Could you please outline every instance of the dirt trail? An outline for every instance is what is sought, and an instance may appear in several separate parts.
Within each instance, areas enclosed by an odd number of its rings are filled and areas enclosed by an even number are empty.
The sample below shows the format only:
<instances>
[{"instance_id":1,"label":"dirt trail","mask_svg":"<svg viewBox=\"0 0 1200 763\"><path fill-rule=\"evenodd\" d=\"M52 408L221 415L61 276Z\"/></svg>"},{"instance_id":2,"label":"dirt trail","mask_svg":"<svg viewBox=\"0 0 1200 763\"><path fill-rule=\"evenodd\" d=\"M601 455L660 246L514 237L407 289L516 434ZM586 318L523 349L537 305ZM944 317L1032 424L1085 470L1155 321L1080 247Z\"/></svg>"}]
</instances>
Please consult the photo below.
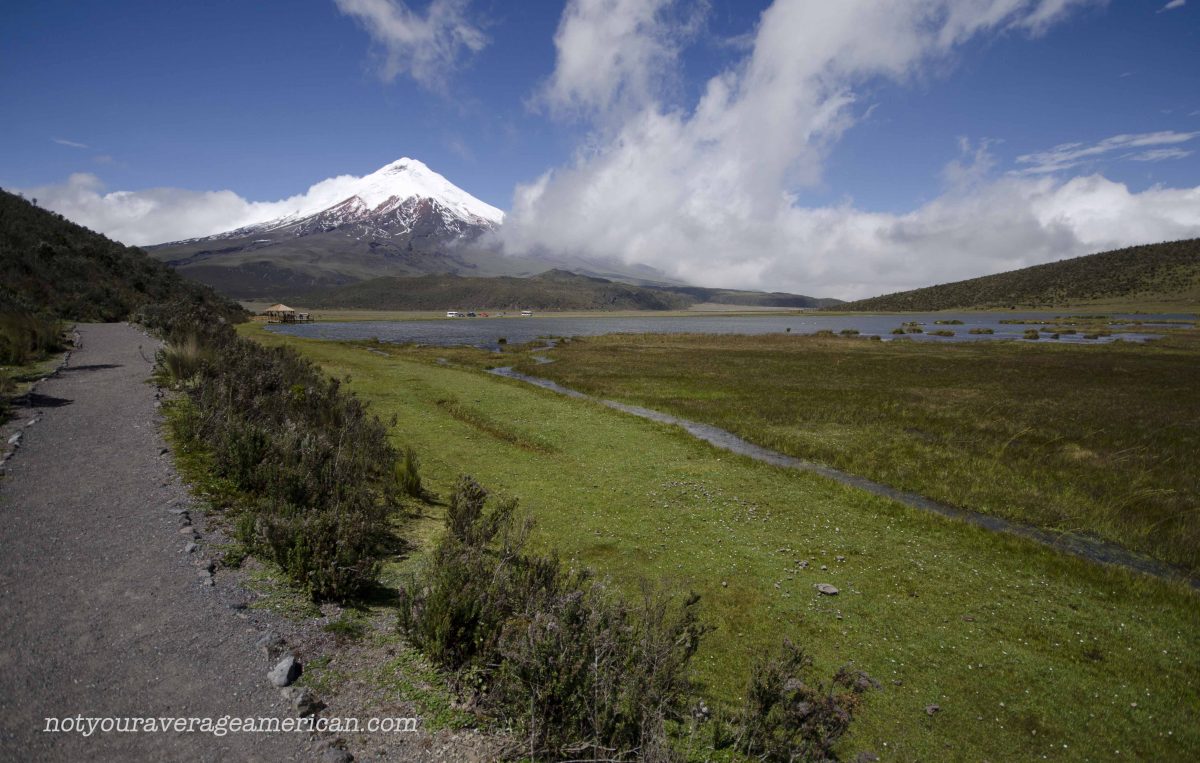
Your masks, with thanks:
<instances>
[{"instance_id":1,"label":"dirt trail","mask_svg":"<svg viewBox=\"0 0 1200 763\"><path fill-rule=\"evenodd\" d=\"M187 494L175 473L156 425L154 386L147 384L155 342L126 324L81 325L82 347L56 377L39 384L34 402L44 415L24 431L20 450L6 463L0 488L0 760L302 760L317 757L304 734L98 733L92 736L43 732L47 717L80 716L287 717L294 714L266 680L267 662L254 644L259 632L225 601L220 587L207 587L185 546L191 538L180 534L180 519L169 510L187 505Z\"/></svg>"}]
</instances>

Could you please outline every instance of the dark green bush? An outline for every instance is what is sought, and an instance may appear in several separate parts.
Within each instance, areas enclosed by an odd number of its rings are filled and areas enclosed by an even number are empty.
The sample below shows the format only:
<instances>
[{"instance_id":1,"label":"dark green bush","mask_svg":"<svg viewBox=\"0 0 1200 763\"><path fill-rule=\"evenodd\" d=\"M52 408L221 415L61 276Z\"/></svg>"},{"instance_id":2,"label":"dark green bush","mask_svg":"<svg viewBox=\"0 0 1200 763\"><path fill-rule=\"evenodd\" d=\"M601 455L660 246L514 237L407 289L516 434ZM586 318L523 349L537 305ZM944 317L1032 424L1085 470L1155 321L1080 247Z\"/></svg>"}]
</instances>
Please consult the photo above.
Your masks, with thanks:
<instances>
[{"instance_id":1,"label":"dark green bush","mask_svg":"<svg viewBox=\"0 0 1200 763\"><path fill-rule=\"evenodd\" d=\"M618 597L586 570L566 570L557 558L526 552L529 523L517 520L515 501L488 502L488 492L467 476L458 481L447 512L447 530L421 574L402 589L399 626L430 657L458 674L484 707L516 726L529 747L524 751L534 759L669 760L666 723L682 718L690 689L686 670L706 628L699 622L695 595L676 605L647 593L636 606Z\"/></svg>"},{"instance_id":2,"label":"dark green bush","mask_svg":"<svg viewBox=\"0 0 1200 763\"><path fill-rule=\"evenodd\" d=\"M419 470L419 459L414 449L410 446L405 446L402 459L397 465L397 481L401 491L407 495L419 499L424 497L424 490Z\"/></svg>"},{"instance_id":3,"label":"dark green bush","mask_svg":"<svg viewBox=\"0 0 1200 763\"><path fill-rule=\"evenodd\" d=\"M319 599L346 599L375 580L390 513L397 497L397 454L390 444L386 427L357 399L343 391L339 381L325 377L317 368L288 348L268 348L237 336L229 325L199 302L144 305L138 317L179 347L194 341L203 357L186 392L194 409L186 428L188 437L210 453L213 475L231 483L240 494L238 534L242 543L277 563L293 581Z\"/></svg>"},{"instance_id":4,"label":"dark green bush","mask_svg":"<svg viewBox=\"0 0 1200 763\"><path fill-rule=\"evenodd\" d=\"M782 650L775 656L761 656L753 666L743 709L737 721L739 751L756 760L769 761L833 761L833 748L847 731L866 691L879 688L879 683L865 673L844 667L837 672L828 686L814 678L812 660L804 651L789 641L785 641Z\"/></svg>"}]
</instances>

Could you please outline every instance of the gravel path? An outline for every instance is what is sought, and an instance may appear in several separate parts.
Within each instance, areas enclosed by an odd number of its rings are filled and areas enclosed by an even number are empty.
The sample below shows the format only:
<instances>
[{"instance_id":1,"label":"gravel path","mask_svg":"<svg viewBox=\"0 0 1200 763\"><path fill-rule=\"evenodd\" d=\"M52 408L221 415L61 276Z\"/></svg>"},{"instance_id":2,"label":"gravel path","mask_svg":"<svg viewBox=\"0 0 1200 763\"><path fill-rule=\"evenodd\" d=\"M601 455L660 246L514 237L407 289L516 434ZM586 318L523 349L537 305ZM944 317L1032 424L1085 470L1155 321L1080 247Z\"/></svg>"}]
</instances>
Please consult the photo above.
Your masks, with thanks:
<instances>
[{"instance_id":1,"label":"gravel path","mask_svg":"<svg viewBox=\"0 0 1200 763\"><path fill-rule=\"evenodd\" d=\"M147 384L155 342L128 324L81 325L82 346L57 376L39 384L34 401L43 416L24 431L20 448L6 464L0 483L0 760L244 760L285 761L318 757L305 734L97 733L92 736L43 732L47 717L78 716L289 717L292 710L266 680L267 660L254 646L259 633L246 616L227 605L222 587L208 586L180 530L181 518L169 510L188 506L188 495L174 471L157 428L154 386Z\"/></svg>"}]
</instances>

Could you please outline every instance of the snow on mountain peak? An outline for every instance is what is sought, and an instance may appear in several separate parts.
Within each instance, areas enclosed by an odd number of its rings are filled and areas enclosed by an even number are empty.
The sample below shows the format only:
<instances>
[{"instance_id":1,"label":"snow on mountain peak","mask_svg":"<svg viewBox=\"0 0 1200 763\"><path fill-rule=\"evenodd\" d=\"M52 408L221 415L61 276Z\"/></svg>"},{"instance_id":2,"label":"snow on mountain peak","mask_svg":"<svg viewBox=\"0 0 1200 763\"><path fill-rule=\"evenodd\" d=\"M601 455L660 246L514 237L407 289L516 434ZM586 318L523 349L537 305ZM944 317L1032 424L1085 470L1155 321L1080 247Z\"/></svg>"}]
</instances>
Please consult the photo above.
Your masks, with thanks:
<instances>
[{"instance_id":1,"label":"snow on mountain peak","mask_svg":"<svg viewBox=\"0 0 1200 763\"><path fill-rule=\"evenodd\" d=\"M462 190L419 160L403 157L365 176L342 175L322 181L309 188L308 192L268 206L274 214L257 225L269 229L288 224L335 207L355 197L369 210L373 210L393 198L403 201L414 197L432 199L466 222L477 224L482 221L494 225L502 224L504 217L503 212Z\"/></svg>"}]
</instances>

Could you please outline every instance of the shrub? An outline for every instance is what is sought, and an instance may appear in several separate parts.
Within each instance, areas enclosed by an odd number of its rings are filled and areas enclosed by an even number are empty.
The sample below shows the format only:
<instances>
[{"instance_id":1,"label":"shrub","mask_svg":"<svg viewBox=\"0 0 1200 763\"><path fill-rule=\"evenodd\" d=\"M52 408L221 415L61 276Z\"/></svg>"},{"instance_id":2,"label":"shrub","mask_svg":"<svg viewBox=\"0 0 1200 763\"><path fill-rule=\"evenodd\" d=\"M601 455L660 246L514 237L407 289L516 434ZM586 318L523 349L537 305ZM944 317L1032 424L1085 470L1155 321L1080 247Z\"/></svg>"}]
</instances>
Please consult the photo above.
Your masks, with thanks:
<instances>
[{"instance_id":1,"label":"shrub","mask_svg":"<svg viewBox=\"0 0 1200 763\"><path fill-rule=\"evenodd\" d=\"M635 606L615 595L587 570L565 570L557 557L532 554L525 550L531 524L517 519L515 501L488 501L488 492L470 477L461 477L447 509L446 531L421 573L401 589L399 626L420 649L445 667L457 671L464 688L476 692L480 704L519 728L532 759L669 759L666 723L683 718L690 689L686 669L706 629L698 620L698 597L692 595L678 605L646 592Z\"/></svg>"},{"instance_id":2,"label":"shrub","mask_svg":"<svg viewBox=\"0 0 1200 763\"><path fill-rule=\"evenodd\" d=\"M900 327L897 327L890 332L894 335L902 335L906 333L904 328Z\"/></svg>"},{"instance_id":3,"label":"shrub","mask_svg":"<svg viewBox=\"0 0 1200 763\"><path fill-rule=\"evenodd\" d=\"M955 332L951 330L940 329L929 332L931 336L947 337L955 336Z\"/></svg>"},{"instance_id":4,"label":"shrub","mask_svg":"<svg viewBox=\"0 0 1200 763\"><path fill-rule=\"evenodd\" d=\"M8 398L15 392L16 387L15 383L10 374L6 369L0 369L0 424L7 418L8 412L9 402Z\"/></svg>"},{"instance_id":5,"label":"shrub","mask_svg":"<svg viewBox=\"0 0 1200 763\"><path fill-rule=\"evenodd\" d=\"M840 331L840 334L844 336L854 336L859 335L860 331L856 329L850 328L848 329L844 329Z\"/></svg>"},{"instance_id":6,"label":"shrub","mask_svg":"<svg viewBox=\"0 0 1200 763\"><path fill-rule=\"evenodd\" d=\"M146 306L140 315L146 323L163 333L176 351L163 354L162 359L179 358L179 374L194 373L194 382L185 389L193 411L182 434L209 454L213 476L235 487L240 511L237 532L242 543L276 562L297 585L304 587L317 599L343 599L355 595L376 578L391 507L395 505L397 454L388 441L388 430L336 381L326 378L315 366L290 349L268 348L236 336L229 325L207 311L204 305L184 302ZM208 359L191 364L195 356Z\"/></svg>"},{"instance_id":7,"label":"shrub","mask_svg":"<svg viewBox=\"0 0 1200 763\"><path fill-rule=\"evenodd\" d=\"M414 449L410 446L405 446L402 459L397 465L396 474L398 483L402 492L411 497L418 498L424 498L424 490L419 471L419 460Z\"/></svg>"},{"instance_id":8,"label":"shrub","mask_svg":"<svg viewBox=\"0 0 1200 763\"><path fill-rule=\"evenodd\" d=\"M24 311L0 311L0 364L11 365L20 365L44 358L52 352L62 349L62 327L58 320Z\"/></svg>"},{"instance_id":9,"label":"shrub","mask_svg":"<svg viewBox=\"0 0 1200 763\"><path fill-rule=\"evenodd\" d=\"M1023 338L1029 340L1038 340L1040 335L1038 329L1027 329L1024 333Z\"/></svg>"},{"instance_id":10,"label":"shrub","mask_svg":"<svg viewBox=\"0 0 1200 763\"><path fill-rule=\"evenodd\" d=\"M168 378L176 384L184 384L195 378L200 371L203 364L210 358L211 354L201 346L200 341L196 334L192 333L187 335L178 342L168 344L160 350L156 359L158 363L165 371Z\"/></svg>"},{"instance_id":11,"label":"shrub","mask_svg":"<svg viewBox=\"0 0 1200 763\"><path fill-rule=\"evenodd\" d=\"M994 334L994 330L990 328L971 328L968 333L974 335L989 335Z\"/></svg>"},{"instance_id":12,"label":"shrub","mask_svg":"<svg viewBox=\"0 0 1200 763\"><path fill-rule=\"evenodd\" d=\"M778 655L760 657L753 666L744 705L737 721L739 751L757 760L772 761L825 761L833 758L833 748L847 730L867 691L879 688L879 683L865 673L844 667L838 670L828 686L814 679L812 661L806 653L788 640Z\"/></svg>"}]
</instances>

